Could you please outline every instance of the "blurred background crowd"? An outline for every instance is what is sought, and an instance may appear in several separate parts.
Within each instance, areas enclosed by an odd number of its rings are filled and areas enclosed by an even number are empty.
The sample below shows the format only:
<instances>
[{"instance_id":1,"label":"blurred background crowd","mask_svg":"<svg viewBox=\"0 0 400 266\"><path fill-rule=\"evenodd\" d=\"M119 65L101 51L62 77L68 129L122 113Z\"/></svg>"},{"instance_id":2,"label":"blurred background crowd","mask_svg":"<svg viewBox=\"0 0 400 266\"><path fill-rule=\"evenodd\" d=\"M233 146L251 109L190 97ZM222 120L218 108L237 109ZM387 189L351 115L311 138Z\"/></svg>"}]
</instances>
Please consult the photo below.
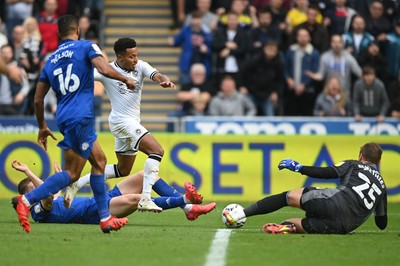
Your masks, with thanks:
<instances>
[{"instance_id":1,"label":"blurred background crowd","mask_svg":"<svg viewBox=\"0 0 400 266\"><path fill-rule=\"evenodd\" d=\"M400 28L399 2L390 0L201 0L194 1L171 0L174 22L171 28L178 28L178 33L167 40L169 45L182 47L180 62L180 77L181 89L176 95L182 106L174 115L202 115L283 116L354 116L358 121L364 116L375 117L381 122L386 115L399 117Z\"/></svg>"},{"instance_id":2,"label":"blurred background crowd","mask_svg":"<svg viewBox=\"0 0 400 266\"><path fill-rule=\"evenodd\" d=\"M57 49L59 42L57 20L59 16L66 14L74 14L80 18L79 21L81 29L81 39L86 39L98 42L100 36L99 25L102 7L102 1L88 0L36 0L2 0L0 6L0 55L7 64L16 64L25 70L26 74L26 80L21 84L17 84L11 80L5 75L0 75L0 115L9 115L30 116L34 115L33 100L36 84L41 68L50 54ZM50 94L46 99L46 116L53 117L56 109L57 103L54 94Z\"/></svg>"},{"instance_id":3,"label":"blurred background crowd","mask_svg":"<svg viewBox=\"0 0 400 266\"><path fill-rule=\"evenodd\" d=\"M351 116L358 120L364 117L375 117L379 122L388 116L400 118L400 2L395 0L170 0L172 18L171 35L167 40L167 45L181 48L177 97L177 109L168 115L176 117L212 115L221 116ZM58 46L57 17L67 13L80 17L81 39L91 40L98 43L102 36L101 24L103 1L79 0L2 0L0 8L1 13L0 36L0 54L8 64L17 64L27 72L27 80L21 84L15 84L2 74L0 81L0 115L33 115L33 98L36 83L41 67L48 57ZM48 97L47 110L49 116L54 115L56 101L54 97ZM101 109L101 96L96 104L96 110Z\"/></svg>"}]
</instances>

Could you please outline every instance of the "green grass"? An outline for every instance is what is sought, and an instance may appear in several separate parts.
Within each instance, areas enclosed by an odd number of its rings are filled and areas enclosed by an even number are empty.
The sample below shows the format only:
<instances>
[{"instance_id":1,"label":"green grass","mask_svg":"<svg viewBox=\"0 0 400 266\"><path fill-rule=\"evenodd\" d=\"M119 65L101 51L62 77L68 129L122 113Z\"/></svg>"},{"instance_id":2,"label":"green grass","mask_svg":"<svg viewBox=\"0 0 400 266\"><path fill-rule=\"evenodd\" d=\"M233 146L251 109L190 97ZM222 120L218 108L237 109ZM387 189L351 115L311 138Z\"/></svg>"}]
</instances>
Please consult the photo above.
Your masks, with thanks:
<instances>
[{"instance_id":1,"label":"green grass","mask_svg":"<svg viewBox=\"0 0 400 266\"><path fill-rule=\"evenodd\" d=\"M0 200L0 265L54 265L58 266L67 265L183 265L201 266L205 264L210 245L217 230L223 227L220 217L222 209L229 202L219 202L216 210L194 222L188 222L180 209L169 210L159 214L149 213L135 213L129 216L129 224L120 231L103 235L98 226L92 225L32 224L31 233L27 234L20 228L14 211L7 200ZM265 222L278 222L291 217L302 217L303 213L297 209L285 208L273 214L251 217L242 229L233 230L229 240L226 265L297 265L374 265L399 265L400 257L400 203L389 205L389 226L385 231L381 231L374 225L373 218L369 220L352 235L267 235L259 230Z\"/></svg>"}]
</instances>

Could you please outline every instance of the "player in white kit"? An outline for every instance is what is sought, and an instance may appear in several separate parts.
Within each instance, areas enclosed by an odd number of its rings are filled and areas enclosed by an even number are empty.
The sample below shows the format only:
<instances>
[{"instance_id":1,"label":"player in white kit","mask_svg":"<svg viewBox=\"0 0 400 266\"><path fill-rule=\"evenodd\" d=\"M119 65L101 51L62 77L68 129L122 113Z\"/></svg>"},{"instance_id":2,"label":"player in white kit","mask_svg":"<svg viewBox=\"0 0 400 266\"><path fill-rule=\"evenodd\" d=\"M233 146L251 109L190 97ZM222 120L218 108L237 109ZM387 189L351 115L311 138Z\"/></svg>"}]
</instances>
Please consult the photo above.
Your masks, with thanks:
<instances>
[{"instance_id":1,"label":"player in white kit","mask_svg":"<svg viewBox=\"0 0 400 266\"><path fill-rule=\"evenodd\" d=\"M114 45L114 49L116 56L116 61L110 63L112 67L122 74L133 79L135 83L135 90L129 89L124 83L108 78L101 74L95 71L95 80L102 82L109 97L112 108L109 118L109 127L115 138L115 150L118 161L117 165L109 164L105 166L105 179L125 176L129 175L136 158L137 152L140 151L148 155L144 165L144 178L142 196L138 206L138 210L147 211L161 212L162 208L158 207L150 198L152 187L158 175L159 167L164 151L162 147L146 128L141 125L140 112L141 97L143 86L143 82L146 77L158 83L165 88L169 87L175 89L175 85L167 76L162 74L145 61L139 60L138 55L138 48L135 40L131 38L121 38L116 41ZM74 186L70 186L65 195L66 206L70 205L76 192Z\"/></svg>"}]
</instances>

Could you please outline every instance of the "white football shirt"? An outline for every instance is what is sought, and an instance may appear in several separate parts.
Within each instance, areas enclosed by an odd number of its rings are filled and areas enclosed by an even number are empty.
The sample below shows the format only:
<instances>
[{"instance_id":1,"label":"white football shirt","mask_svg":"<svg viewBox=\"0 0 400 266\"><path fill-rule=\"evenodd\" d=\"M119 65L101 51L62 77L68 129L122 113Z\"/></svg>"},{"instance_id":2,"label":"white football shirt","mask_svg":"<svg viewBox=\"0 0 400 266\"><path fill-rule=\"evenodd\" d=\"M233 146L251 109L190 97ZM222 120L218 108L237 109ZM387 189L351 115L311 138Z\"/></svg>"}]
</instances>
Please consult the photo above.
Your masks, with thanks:
<instances>
[{"instance_id":1,"label":"white football shirt","mask_svg":"<svg viewBox=\"0 0 400 266\"><path fill-rule=\"evenodd\" d=\"M120 81L106 77L101 74L95 69L94 74L95 81L100 81L104 86L111 103L111 111L109 116L109 120L117 123L126 119L127 118L133 118L140 122L140 107L143 82L145 77L152 79L158 71L145 61L138 60L134 71L123 70L115 61L110 63L111 66L120 73L133 79L135 83L135 90L128 89L126 84Z\"/></svg>"}]
</instances>

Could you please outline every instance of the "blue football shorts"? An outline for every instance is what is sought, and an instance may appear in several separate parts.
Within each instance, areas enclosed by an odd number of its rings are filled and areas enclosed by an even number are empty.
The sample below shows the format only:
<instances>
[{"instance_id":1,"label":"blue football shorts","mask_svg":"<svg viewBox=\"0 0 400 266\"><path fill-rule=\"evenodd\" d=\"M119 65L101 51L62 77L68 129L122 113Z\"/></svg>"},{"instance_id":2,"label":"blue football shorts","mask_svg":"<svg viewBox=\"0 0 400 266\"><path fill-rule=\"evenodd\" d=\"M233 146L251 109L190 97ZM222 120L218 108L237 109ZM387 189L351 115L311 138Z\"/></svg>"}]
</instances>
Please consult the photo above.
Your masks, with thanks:
<instances>
[{"instance_id":1,"label":"blue football shorts","mask_svg":"<svg viewBox=\"0 0 400 266\"><path fill-rule=\"evenodd\" d=\"M94 128L94 118L73 118L75 119L70 119L58 125L60 132L63 134L64 138L63 140L59 142L57 146L64 150L72 149L81 156L86 159L88 159L90 155L93 145L97 138L97 135Z\"/></svg>"}]
</instances>

